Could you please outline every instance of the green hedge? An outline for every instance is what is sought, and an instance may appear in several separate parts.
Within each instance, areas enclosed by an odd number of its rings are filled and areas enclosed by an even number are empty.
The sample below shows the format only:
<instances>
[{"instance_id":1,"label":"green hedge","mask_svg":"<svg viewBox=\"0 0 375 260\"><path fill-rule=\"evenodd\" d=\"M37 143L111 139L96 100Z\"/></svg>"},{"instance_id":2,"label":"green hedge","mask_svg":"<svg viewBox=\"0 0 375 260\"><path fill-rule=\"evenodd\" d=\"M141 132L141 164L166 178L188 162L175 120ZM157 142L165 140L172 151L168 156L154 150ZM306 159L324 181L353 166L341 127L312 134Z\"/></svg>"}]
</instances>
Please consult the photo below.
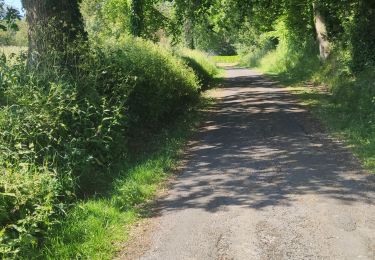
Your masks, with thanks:
<instances>
[{"instance_id":1,"label":"green hedge","mask_svg":"<svg viewBox=\"0 0 375 260\"><path fill-rule=\"evenodd\" d=\"M53 64L47 69L37 71L29 70L22 59L11 64L2 58L0 62L0 162L3 166L0 182L0 254L3 258L16 257L19 253L43 244L44 235L52 226L59 215L63 215L68 205L78 198L104 192L115 176L110 170L130 153L127 149L128 133L134 128L142 127L157 128L183 114L196 101L199 94L198 80L192 70L169 52L153 44L144 41L127 38L114 42L108 42L101 46L85 46L75 47L70 51L80 52L79 62L67 71Z\"/></svg>"},{"instance_id":2,"label":"green hedge","mask_svg":"<svg viewBox=\"0 0 375 260\"><path fill-rule=\"evenodd\" d=\"M182 49L177 51L177 55L179 55L186 64L194 71L198 78L203 91L209 88L213 85L215 81L215 77L219 76L219 70L209 56L203 52L195 50L186 49Z\"/></svg>"}]
</instances>

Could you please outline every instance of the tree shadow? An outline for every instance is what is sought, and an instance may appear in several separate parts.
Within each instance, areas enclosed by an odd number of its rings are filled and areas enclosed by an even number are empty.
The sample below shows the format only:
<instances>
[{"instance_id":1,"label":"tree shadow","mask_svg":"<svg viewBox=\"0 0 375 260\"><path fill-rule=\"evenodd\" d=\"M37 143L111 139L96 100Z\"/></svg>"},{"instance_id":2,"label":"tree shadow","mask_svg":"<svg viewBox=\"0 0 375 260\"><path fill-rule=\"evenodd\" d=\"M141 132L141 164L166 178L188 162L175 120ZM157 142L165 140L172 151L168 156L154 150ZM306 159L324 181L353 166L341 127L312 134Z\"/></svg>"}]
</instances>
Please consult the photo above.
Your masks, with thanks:
<instances>
[{"instance_id":1,"label":"tree shadow","mask_svg":"<svg viewBox=\"0 0 375 260\"><path fill-rule=\"evenodd\" d=\"M158 207L164 212L178 211L186 209L202 209L209 212L214 212L234 206L252 208L258 210L277 205L292 206L297 195L317 194L322 198L335 200L342 204L350 205L359 202L373 206L375 186L375 176L364 173L360 165L348 149L325 134L322 126L296 100L285 88L281 87L275 82L256 73L249 76L247 70L233 70L227 68L230 75L223 84L221 100L210 109L207 121L202 126L196 140L191 142L189 150L191 159L172 188L169 195L158 203Z\"/></svg>"}]
</instances>

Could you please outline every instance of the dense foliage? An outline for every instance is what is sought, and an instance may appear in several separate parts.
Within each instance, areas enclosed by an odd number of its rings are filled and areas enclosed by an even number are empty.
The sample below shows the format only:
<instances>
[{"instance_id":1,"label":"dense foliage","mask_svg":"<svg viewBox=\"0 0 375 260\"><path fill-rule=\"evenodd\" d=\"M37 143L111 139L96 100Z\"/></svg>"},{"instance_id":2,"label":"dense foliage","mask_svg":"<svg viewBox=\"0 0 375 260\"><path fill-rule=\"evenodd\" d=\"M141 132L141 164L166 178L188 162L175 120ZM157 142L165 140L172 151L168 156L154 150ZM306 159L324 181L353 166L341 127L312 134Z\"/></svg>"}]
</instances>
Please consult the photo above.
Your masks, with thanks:
<instances>
[{"instance_id":1,"label":"dense foliage","mask_svg":"<svg viewBox=\"0 0 375 260\"><path fill-rule=\"evenodd\" d=\"M62 258L85 257L87 251L79 240L81 230L73 223L90 222L90 212L99 212L100 207L108 208L109 214L99 214L88 234L95 228L108 235L99 222L110 217L120 226L123 208L141 203L151 196L152 180L161 179L172 157L168 153L166 161L153 160L146 168L134 167L122 174L120 188L115 188L113 199L91 202L91 198L108 193L118 176L118 167L140 150L138 140L158 134L176 119L186 115L197 101L200 92L212 86L218 70L207 54L230 55L239 54L243 64L280 75L289 80L310 81L327 84L332 94L330 104L347 125L360 126L360 139L367 144L374 144L375 89L374 84L375 48L375 5L372 1L356 0L272 0L268 1L250 0L174 0L81 0L58 1L36 0L23 1L26 12L26 20L20 20L20 14L0 1L0 44L24 46L29 43L28 52L14 57L2 55L0 61L0 161L2 168L0 178L0 257L31 257L26 254L47 245L59 251ZM238 56L215 58L217 62L238 62ZM52 234L64 233L61 241ZM66 230L59 224L60 220L66 223ZM80 199L88 199L87 205Z\"/></svg>"},{"instance_id":2,"label":"dense foliage","mask_svg":"<svg viewBox=\"0 0 375 260\"><path fill-rule=\"evenodd\" d=\"M156 133L160 127L180 115L196 102L200 87L192 70L169 52L151 43L127 38L115 41L109 41L99 46L84 47L80 51L86 53L78 64L74 73L65 73L63 68L47 69L43 73L30 71L22 59L11 65L7 64L4 57L1 61L0 71L1 109L0 116L1 164L5 166L0 178L1 200L1 251L4 256L18 251L16 250L38 245L56 216L63 214L67 204L77 196L84 196L105 191L110 179L116 177L110 173L116 163L125 158L127 153L127 133L136 127L149 128Z\"/></svg>"},{"instance_id":3,"label":"dense foliage","mask_svg":"<svg viewBox=\"0 0 375 260\"><path fill-rule=\"evenodd\" d=\"M202 90L205 90L211 87L215 82L215 78L219 75L219 71L214 62L211 58L204 53L196 50L185 49L177 50L177 53L184 61L195 73L202 87Z\"/></svg>"},{"instance_id":4,"label":"dense foliage","mask_svg":"<svg viewBox=\"0 0 375 260\"><path fill-rule=\"evenodd\" d=\"M18 20L21 18L19 11L9 6L6 6L4 2L4 0L0 0L0 31L15 30L18 28L16 22Z\"/></svg>"},{"instance_id":5,"label":"dense foliage","mask_svg":"<svg viewBox=\"0 0 375 260\"><path fill-rule=\"evenodd\" d=\"M10 29L5 31L0 31L0 45L7 46L27 46L27 25L25 21L23 20L19 20L21 21L16 21L15 23L17 26L17 28Z\"/></svg>"},{"instance_id":6,"label":"dense foliage","mask_svg":"<svg viewBox=\"0 0 375 260\"><path fill-rule=\"evenodd\" d=\"M251 33L242 32L239 38L242 42L238 45L238 51L241 55L243 65L257 67L266 72L276 74L288 83L304 82L309 81L316 85L327 85L330 95L321 105L325 110L319 114L328 120L327 124L338 132L343 133L354 147L358 155L370 169L374 170L375 152L375 132L374 128L375 114L374 61L375 28L374 23L375 4L371 1L322 0L312 1L294 1L273 1L271 10L267 3L251 1L250 13L245 14L245 24ZM313 102L323 102L318 99ZM267 16L261 15L267 12Z\"/></svg>"}]
</instances>

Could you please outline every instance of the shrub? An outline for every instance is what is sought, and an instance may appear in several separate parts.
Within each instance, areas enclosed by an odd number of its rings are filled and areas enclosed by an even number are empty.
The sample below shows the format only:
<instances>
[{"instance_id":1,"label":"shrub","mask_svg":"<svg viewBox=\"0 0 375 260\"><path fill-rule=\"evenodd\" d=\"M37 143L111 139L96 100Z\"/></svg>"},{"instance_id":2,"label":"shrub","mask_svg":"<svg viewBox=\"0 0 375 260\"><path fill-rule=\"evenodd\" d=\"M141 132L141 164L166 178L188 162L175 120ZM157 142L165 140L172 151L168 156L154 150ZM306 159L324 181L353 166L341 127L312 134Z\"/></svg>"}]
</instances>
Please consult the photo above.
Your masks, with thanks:
<instances>
[{"instance_id":1,"label":"shrub","mask_svg":"<svg viewBox=\"0 0 375 260\"><path fill-rule=\"evenodd\" d=\"M105 192L115 177L113 167L128 155L127 144L129 134L132 129L142 127L154 128L153 131L182 114L198 99L199 85L193 71L171 53L153 44L144 41L127 38L114 43L110 41L100 46L77 46L68 51L80 52L76 64L69 68L62 68L55 64L35 70L29 68L22 58L10 65L4 56L0 61L0 163L5 166L4 173L0 175L1 231L0 236L2 257L16 257L18 253L41 245L45 233L54 222L59 212L63 212L76 196L82 197ZM60 59L52 53L48 55L51 61Z\"/></svg>"},{"instance_id":2,"label":"shrub","mask_svg":"<svg viewBox=\"0 0 375 260\"><path fill-rule=\"evenodd\" d=\"M273 73L284 74L284 76L291 78L310 78L321 66L318 56L318 48L315 39L308 37L304 39L297 38L295 34L287 25L285 19L278 19L274 25L274 31L266 32L260 36L259 46L254 46L250 52L244 54L242 58L242 64L251 67L257 67L266 72Z\"/></svg>"},{"instance_id":3,"label":"shrub","mask_svg":"<svg viewBox=\"0 0 375 260\"><path fill-rule=\"evenodd\" d=\"M127 103L129 116L133 124L151 127L158 127L162 123L166 123L185 110L192 104L197 101L199 90L199 85L194 72L178 59L166 50L150 42L139 39L125 38L116 43L109 41L106 45L107 50L113 53L110 61L116 60L121 63L121 67L127 70L129 83L132 88L127 99Z\"/></svg>"},{"instance_id":4,"label":"shrub","mask_svg":"<svg viewBox=\"0 0 375 260\"><path fill-rule=\"evenodd\" d=\"M194 71L198 78L203 90L208 89L214 82L215 77L220 73L214 62L208 55L202 52L195 50L185 49L181 49L177 53L188 66Z\"/></svg>"},{"instance_id":5,"label":"shrub","mask_svg":"<svg viewBox=\"0 0 375 260\"><path fill-rule=\"evenodd\" d=\"M121 150L111 149L120 144L125 135L121 130L125 128L123 122L124 113L118 113L122 108L119 103L111 102L110 97L105 95L99 96L92 87L86 94L83 89L87 90L89 86L79 85L79 81L51 69L42 75L31 72L26 73L27 69L23 63L12 66L2 65L0 71L2 75L0 84L3 97L0 112L0 163L6 166L6 174L0 175L0 190L4 191L5 196L3 200L6 205L6 210L12 217L3 217L1 223L2 229L1 238L4 248L2 253L4 258L22 251L27 251L29 247L39 245L43 240L44 234L53 221L55 214L55 209L58 205L63 210L70 201L75 190L82 194L88 194L101 189L101 185L108 179L108 171L110 167L121 154ZM24 198L25 202L9 199L8 194L17 194L17 198ZM9 182L13 177L18 183ZM18 169L23 169L21 173L17 174ZM32 165L24 169L23 165ZM87 84L94 83L88 80ZM53 176L48 172L54 172Z\"/></svg>"},{"instance_id":6,"label":"shrub","mask_svg":"<svg viewBox=\"0 0 375 260\"><path fill-rule=\"evenodd\" d=\"M27 250L38 245L48 229L54 223L51 217L59 213L60 210L58 202L58 198L61 188L55 173L48 171L45 167L40 168L30 165L22 165L22 167L2 169L0 181L0 221L1 225L0 238L0 256L13 258L18 254L20 249Z\"/></svg>"}]
</instances>

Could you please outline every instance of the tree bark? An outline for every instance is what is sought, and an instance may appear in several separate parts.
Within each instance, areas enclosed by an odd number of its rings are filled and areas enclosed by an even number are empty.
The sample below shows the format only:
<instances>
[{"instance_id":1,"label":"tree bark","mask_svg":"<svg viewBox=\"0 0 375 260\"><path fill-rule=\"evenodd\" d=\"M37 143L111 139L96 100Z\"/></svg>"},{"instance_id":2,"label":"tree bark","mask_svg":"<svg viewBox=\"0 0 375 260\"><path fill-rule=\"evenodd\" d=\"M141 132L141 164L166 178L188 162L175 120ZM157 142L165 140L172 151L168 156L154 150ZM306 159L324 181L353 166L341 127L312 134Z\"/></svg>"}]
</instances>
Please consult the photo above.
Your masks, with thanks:
<instances>
[{"instance_id":1,"label":"tree bark","mask_svg":"<svg viewBox=\"0 0 375 260\"><path fill-rule=\"evenodd\" d=\"M186 46L191 49L195 49L194 31L194 23L191 18L188 17L185 21L184 28L184 30Z\"/></svg>"},{"instance_id":2,"label":"tree bark","mask_svg":"<svg viewBox=\"0 0 375 260\"><path fill-rule=\"evenodd\" d=\"M327 59L330 53L330 43L328 39L327 28L325 20L319 9L315 3L313 3L314 20L318 43L319 43L320 57L321 60L324 61Z\"/></svg>"},{"instance_id":3,"label":"tree bark","mask_svg":"<svg viewBox=\"0 0 375 260\"><path fill-rule=\"evenodd\" d=\"M133 0L131 4L131 29L133 36L137 37L141 37L144 30L144 13L143 15L144 9L144 1L146 0Z\"/></svg>"},{"instance_id":4,"label":"tree bark","mask_svg":"<svg viewBox=\"0 0 375 260\"><path fill-rule=\"evenodd\" d=\"M29 28L28 34L29 42L29 62L34 63L43 62L43 57L51 51L64 52L69 45L80 37L84 39L87 37L84 28L83 19L80 12L79 7L80 0L23 0L22 2L26 12L26 18Z\"/></svg>"}]
</instances>

